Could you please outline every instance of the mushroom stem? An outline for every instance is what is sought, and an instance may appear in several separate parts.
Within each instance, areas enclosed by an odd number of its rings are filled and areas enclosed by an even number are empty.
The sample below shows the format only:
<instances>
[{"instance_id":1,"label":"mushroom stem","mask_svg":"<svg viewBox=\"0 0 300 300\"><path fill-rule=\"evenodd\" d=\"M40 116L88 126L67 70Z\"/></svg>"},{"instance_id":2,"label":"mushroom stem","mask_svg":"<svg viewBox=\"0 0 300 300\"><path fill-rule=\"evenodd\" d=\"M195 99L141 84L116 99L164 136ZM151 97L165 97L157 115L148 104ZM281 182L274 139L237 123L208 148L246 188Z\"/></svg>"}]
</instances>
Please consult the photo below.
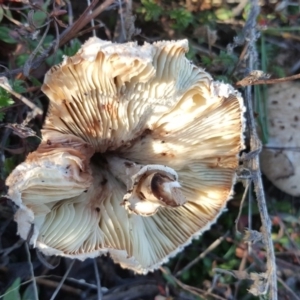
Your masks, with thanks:
<instances>
[{"instance_id":1,"label":"mushroom stem","mask_svg":"<svg viewBox=\"0 0 300 300\"><path fill-rule=\"evenodd\" d=\"M109 171L110 171L115 178L122 182L126 186L127 190L131 188L132 183L132 179L131 178L140 171L143 167L143 165L137 164L129 160L122 158L121 158L114 156L109 156L107 157L106 157L108 164Z\"/></svg>"},{"instance_id":2,"label":"mushroom stem","mask_svg":"<svg viewBox=\"0 0 300 300\"><path fill-rule=\"evenodd\" d=\"M148 165L144 166L123 158L108 156L107 159L109 170L119 181L123 182L127 189L127 194L124 196L122 204L130 213L146 216L150 216L156 213L159 207L177 207L185 204L186 200L181 191L180 190L181 186L178 181L178 175L172 168L161 165Z\"/></svg>"}]
</instances>

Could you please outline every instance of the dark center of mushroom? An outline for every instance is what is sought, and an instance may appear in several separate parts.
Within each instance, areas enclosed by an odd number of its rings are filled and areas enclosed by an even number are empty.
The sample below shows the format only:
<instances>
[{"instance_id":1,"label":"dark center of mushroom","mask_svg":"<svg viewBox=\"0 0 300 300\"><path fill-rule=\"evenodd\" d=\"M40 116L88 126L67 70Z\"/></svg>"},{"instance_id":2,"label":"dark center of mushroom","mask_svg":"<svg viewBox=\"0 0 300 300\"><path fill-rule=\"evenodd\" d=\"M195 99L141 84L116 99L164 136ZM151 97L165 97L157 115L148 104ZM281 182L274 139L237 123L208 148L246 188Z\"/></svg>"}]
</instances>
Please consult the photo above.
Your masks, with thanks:
<instances>
[{"instance_id":1,"label":"dark center of mushroom","mask_svg":"<svg viewBox=\"0 0 300 300\"><path fill-rule=\"evenodd\" d=\"M145 165L139 164L128 159L122 158L115 152L97 153L90 159L94 169L107 172L116 180L124 186L127 191L121 203L130 213L146 216L150 216L156 213L160 207L167 207L172 208L180 206L184 204L186 200L181 191L181 187L178 181L178 175L174 170L166 166L160 165ZM98 172L94 171L93 177Z\"/></svg>"}]
</instances>

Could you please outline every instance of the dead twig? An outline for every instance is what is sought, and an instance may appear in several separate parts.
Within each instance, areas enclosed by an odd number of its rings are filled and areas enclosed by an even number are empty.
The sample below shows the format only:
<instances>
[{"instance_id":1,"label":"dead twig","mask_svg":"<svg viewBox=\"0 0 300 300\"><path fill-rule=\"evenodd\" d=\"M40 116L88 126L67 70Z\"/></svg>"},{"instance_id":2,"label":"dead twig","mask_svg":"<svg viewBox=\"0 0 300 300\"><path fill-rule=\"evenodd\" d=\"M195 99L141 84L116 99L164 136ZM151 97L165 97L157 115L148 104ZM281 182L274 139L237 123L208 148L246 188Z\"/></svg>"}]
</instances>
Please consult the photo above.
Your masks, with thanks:
<instances>
[{"instance_id":1,"label":"dead twig","mask_svg":"<svg viewBox=\"0 0 300 300\"><path fill-rule=\"evenodd\" d=\"M34 117L39 114L40 115L44 114L43 113L43 110L38 107L33 103L29 100L20 94L14 91L11 87L6 77L0 77L0 87L7 91L7 92L11 94L21 101L31 109L33 117Z\"/></svg>"},{"instance_id":2,"label":"dead twig","mask_svg":"<svg viewBox=\"0 0 300 300\"><path fill-rule=\"evenodd\" d=\"M266 261L267 259L266 273L261 275L266 279L265 286L257 286L257 293L262 294L269 293L269 300L277 300L277 288L276 265L275 257L271 233L271 222L268 214L263 185L261 175L259 157L259 153L261 149L261 143L257 134L252 101L252 91L251 86L247 86L245 93L245 102L247 110L247 118L250 137L250 143L251 151L256 151L255 155L244 161L244 166L252 172L252 182L253 182L262 224L262 231L263 241L266 248ZM248 70L253 71L257 60L257 54L255 45L258 35L256 28L256 20L260 10L257 0L253 0L251 3L251 8L245 28L245 36L249 43L247 61L246 59ZM260 277L257 282L261 283Z\"/></svg>"},{"instance_id":3,"label":"dead twig","mask_svg":"<svg viewBox=\"0 0 300 300\"><path fill-rule=\"evenodd\" d=\"M63 285L71 270L74 264L75 260L72 260L68 268L59 284L56 289L52 295L50 300L54 300Z\"/></svg>"},{"instance_id":4,"label":"dead twig","mask_svg":"<svg viewBox=\"0 0 300 300\"><path fill-rule=\"evenodd\" d=\"M196 264L202 259L210 252L220 245L226 238L229 234L229 231L227 231L224 235L216 240L208 247L207 247L205 251L204 251L197 257L189 263L182 269L175 274L175 277L179 277L181 275L186 271Z\"/></svg>"},{"instance_id":5,"label":"dead twig","mask_svg":"<svg viewBox=\"0 0 300 300\"><path fill-rule=\"evenodd\" d=\"M59 285L61 283L48 279L42 278L38 277L40 278L36 278L36 280L39 285L43 285L48 287L51 288L56 289ZM60 288L61 290L65 292L79 297L83 292L81 289L75 288L65 284L63 284Z\"/></svg>"},{"instance_id":6,"label":"dead twig","mask_svg":"<svg viewBox=\"0 0 300 300\"><path fill-rule=\"evenodd\" d=\"M95 273L96 280L97 286L97 300L102 300L102 296L101 283L99 273L97 262L96 257L93 261Z\"/></svg>"},{"instance_id":7,"label":"dead twig","mask_svg":"<svg viewBox=\"0 0 300 300\"><path fill-rule=\"evenodd\" d=\"M28 243L25 243L25 247L28 260L28 261L30 268L31 278L32 276L33 290L34 300L38 300L39 299L38 294L38 292L36 280L35 278L33 266L31 261L31 257L29 249Z\"/></svg>"},{"instance_id":8,"label":"dead twig","mask_svg":"<svg viewBox=\"0 0 300 300\"><path fill-rule=\"evenodd\" d=\"M239 87L249 86L254 85L271 84L275 84L283 82L292 81L300 78L300 74L295 74L297 75L294 75L282 78L266 79L254 78L251 75L244 78L236 83L236 86Z\"/></svg>"},{"instance_id":9,"label":"dead twig","mask_svg":"<svg viewBox=\"0 0 300 300\"><path fill-rule=\"evenodd\" d=\"M167 276L171 278L171 280L184 290L190 293L199 297L200 296L210 296L216 299L221 300L225 300L225 298L198 288L191 286L187 285L183 283L170 273L168 269L161 267L160 266L160 270ZM105 300L107 299L102 299Z\"/></svg>"},{"instance_id":10,"label":"dead twig","mask_svg":"<svg viewBox=\"0 0 300 300\"><path fill-rule=\"evenodd\" d=\"M100 0L93 0L90 6L86 8L86 10L82 13L78 19L69 26L60 34L59 38L59 42L57 42L57 39L46 49L44 51L41 55L35 58L32 62L31 66L31 70L38 68L43 61L50 55L55 52L55 49L64 45L68 42L75 38L82 29L93 19L94 19L101 13L105 10L112 4L114 3L114 0L105 0L102 4L95 8L99 1ZM23 72L23 68L18 68L16 69L7 71L0 74L0 76L13 76ZM92 11L92 13L89 12Z\"/></svg>"},{"instance_id":11,"label":"dead twig","mask_svg":"<svg viewBox=\"0 0 300 300\"><path fill-rule=\"evenodd\" d=\"M296 300L300 300L300 296L299 298L296 293L283 281L279 276L278 279L278 280L287 291L293 298L291 299Z\"/></svg>"}]
</instances>

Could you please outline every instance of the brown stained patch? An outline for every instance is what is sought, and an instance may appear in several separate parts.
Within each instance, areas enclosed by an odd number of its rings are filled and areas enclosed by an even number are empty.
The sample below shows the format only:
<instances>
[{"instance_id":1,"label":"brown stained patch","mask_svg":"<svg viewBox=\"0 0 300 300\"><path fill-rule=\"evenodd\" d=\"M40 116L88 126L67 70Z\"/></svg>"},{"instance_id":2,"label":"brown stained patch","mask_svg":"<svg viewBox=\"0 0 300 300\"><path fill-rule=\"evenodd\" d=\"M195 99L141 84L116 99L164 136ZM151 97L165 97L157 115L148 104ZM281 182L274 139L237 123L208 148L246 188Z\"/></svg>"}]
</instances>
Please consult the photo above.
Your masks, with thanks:
<instances>
[{"instance_id":1,"label":"brown stained patch","mask_svg":"<svg viewBox=\"0 0 300 300\"><path fill-rule=\"evenodd\" d=\"M164 157L175 158L175 154L168 152L163 152L160 154Z\"/></svg>"},{"instance_id":2,"label":"brown stained patch","mask_svg":"<svg viewBox=\"0 0 300 300\"><path fill-rule=\"evenodd\" d=\"M216 161L215 167L219 167L220 165L221 159L222 158L218 157L217 156Z\"/></svg>"},{"instance_id":3,"label":"brown stained patch","mask_svg":"<svg viewBox=\"0 0 300 300\"><path fill-rule=\"evenodd\" d=\"M157 173L153 176L153 177L151 181L151 190L154 196L159 200L172 207L178 206L178 205L174 200L172 196L165 192L164 191L162 185L167 182L171 182L172 180L167 176Z\"/></svg>"},{"instance_id":4,"label":"brown stained patch","mask_svg":"<svg viewBox=\"0 0 300 300\"><path fill-rule=\"evenodd\" d=\"M299 117L298 116L294 116L294 121L297 122L299 121Z\"/></svg>"},{"instance_id":5,"label":"brown stained patch","mask_svg":"<svg viewBox=\"0 0 300 300\"><path fill-rule=\"evenodd\" d=\"M135 163L129 162L124 162L124 164L127 168L131 168L134 164Z\"/></svg>"},{"instance_id":6,"label":"brown stained patch","mask_svg":"<svg viewBox=\"0 0 300 300\"><path fill-rule=\"evenodd\" d=\"M144 194L140 191L139 193L140 199L141 200L145 200L146 198Z\"/></svg>"},{"instance_id":7,"label":"brown stained patch","mask_svg":"<svg viewBox=\"0 0 300 300\"><path fill-rule=\"evenodd\" d=\"M101 121L98 119L93 119L92 122L90 131L87 127L86 130L88 133L89 135L89 132L93 131L93 133L94 137L98 137L98 138L102 136L103 134L102 126L101 125Z\"/></svg>"},{"instance_id":8,"label":"brown stained patch","mask_svg":"<svg viewBox=\"0 0 300 300\"><path fill-rule=\"evenodd\" d=\"M111 103L107 103L109 104L101 104L100 107L102 110L108 111L106 112L110 115L111 119L116 119L118 116L118 111L117 106Z\"/></svg>"},{"instance_id":9,"label":"brown stained patch","mask_svg":"<svg viewBox=\"0 0 300 300\"><path fill-rule=\"evenodd\" d=\"M105 184L109 181L105 178L104 177L100 184L103 186L103 185L107 185Z\"/></svg>"},{"instance_id":10,"label":"brown stained patch","mask_svg":"<svg viewBox=\"0 0 300 300\"><path fill-rule=\"evenodd\" d=\"M85 201L89 204L91 209L93 210L97 210L106 199L108 199L108 198L111 193L111 189L110 185L106 184L101 184L105 178L95 178L93 183L89 191L90 192L86 194L87 196ZM92 174L96 177L97 177L101 174Z\"/></svg>"},{"instance_id":11,"label":"brown stained patch","mask_svg":"<svg viewBox=\"0 0 300 300\"><path fill-rule=\"evenodd\" d=\"M147 128L147 129L144 130L140 136L140 139L144 139L146 136L151 134L152 132L152 130L151 130Z\"/></svg>"}]
</instances>

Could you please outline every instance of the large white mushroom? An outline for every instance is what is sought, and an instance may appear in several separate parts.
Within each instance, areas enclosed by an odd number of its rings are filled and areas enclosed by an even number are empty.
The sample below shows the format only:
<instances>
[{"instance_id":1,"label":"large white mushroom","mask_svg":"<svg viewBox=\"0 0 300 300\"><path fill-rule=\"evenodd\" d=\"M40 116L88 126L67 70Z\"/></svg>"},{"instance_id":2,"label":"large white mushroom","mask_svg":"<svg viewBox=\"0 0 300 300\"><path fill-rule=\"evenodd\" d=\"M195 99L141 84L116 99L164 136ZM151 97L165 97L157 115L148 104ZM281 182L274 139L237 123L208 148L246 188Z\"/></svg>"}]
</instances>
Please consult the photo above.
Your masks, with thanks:
<instances>
[{"instance_id":1,"label":"large white mushroom","mask_svg":"<svg viewBox=\"0 0 300 300\"><path fill-rule=\"evenodd\" d=\"M157 268L212 225L223 211L232 194L239 153L243 147L244 106L240 94L229 85L213 81L210 75L184 58L189 46L186 40L154 43L139 46L135 43L115 44L92 37L86 42L75 56L65 58L61 64L52 68L46 75L42 90L50 98L50 108L42 133L42 142L36 151L30 154L25 162L16 167L6 181L9 188L8 196L20 207L15 217L20 236L26 240L33 224L33 233L29 241L46 254L83 259L109 253L116 262L139 273L146 273Z\"/></svg>"}]
</instances>

